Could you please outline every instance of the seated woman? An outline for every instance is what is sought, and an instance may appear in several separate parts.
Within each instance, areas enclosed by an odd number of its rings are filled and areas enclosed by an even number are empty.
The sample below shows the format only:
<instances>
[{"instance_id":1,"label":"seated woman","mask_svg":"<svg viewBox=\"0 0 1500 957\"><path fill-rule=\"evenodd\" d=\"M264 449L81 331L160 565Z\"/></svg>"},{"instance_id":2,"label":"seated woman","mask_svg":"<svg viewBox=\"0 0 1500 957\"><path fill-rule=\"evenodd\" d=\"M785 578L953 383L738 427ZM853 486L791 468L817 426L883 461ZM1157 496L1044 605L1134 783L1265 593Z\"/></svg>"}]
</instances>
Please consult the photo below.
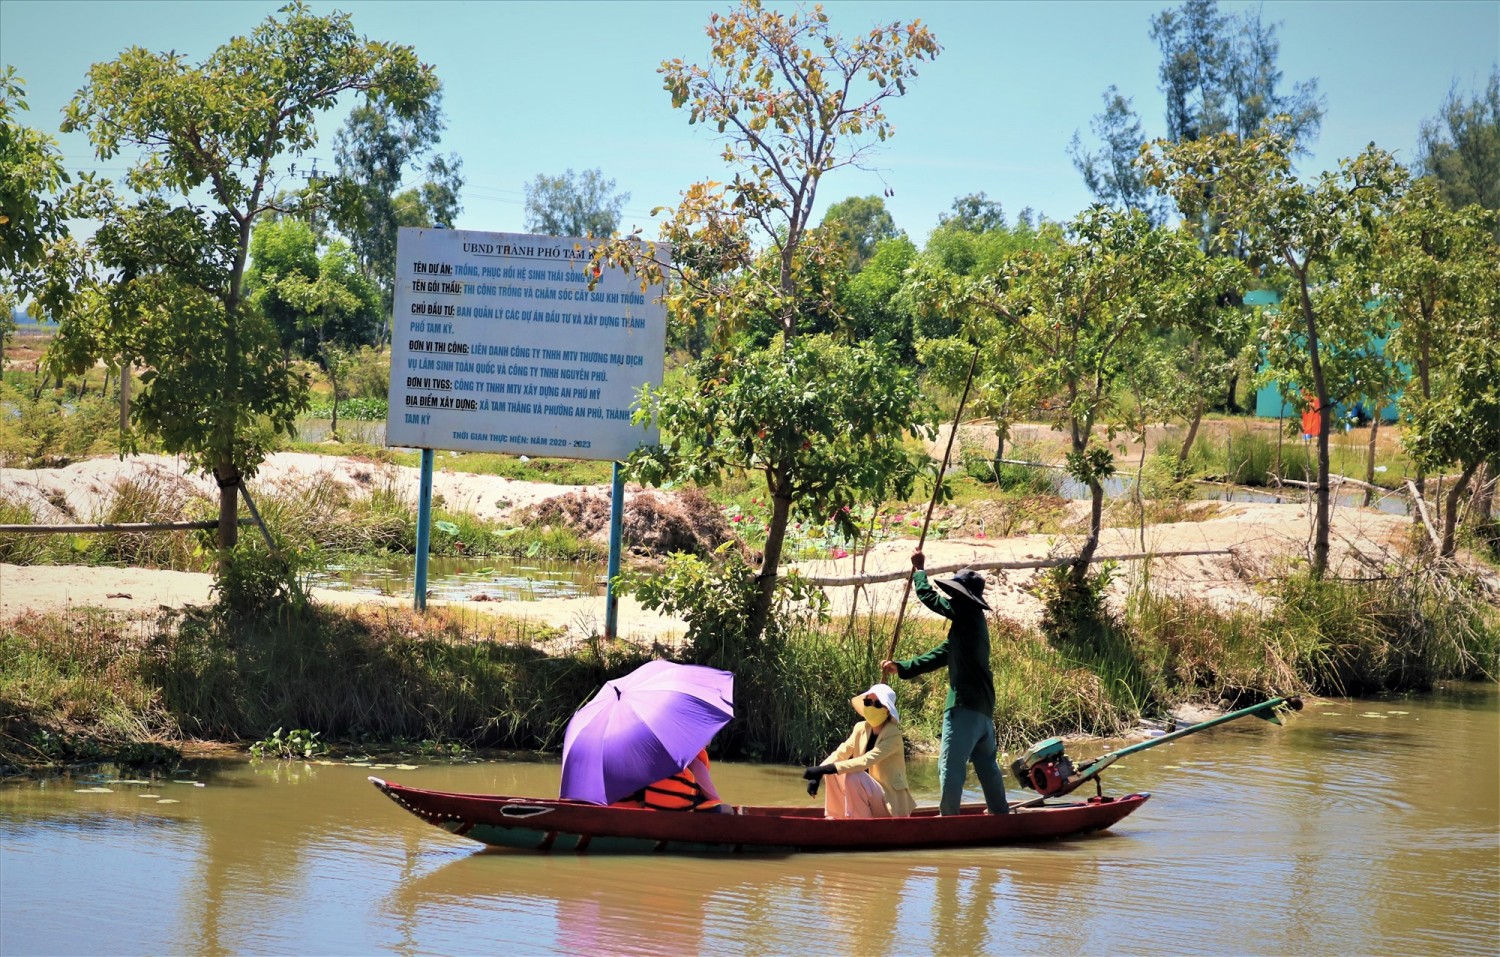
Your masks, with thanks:
<instances>
[{"instance_id":1,"label":"seated woman","mask_svg":"<svg viewBox=\"0 0 1500 957\"><path fill-rule=\"evenodd\" d=\"M712 782L709 759L705 748L682 770L649 785L620 800L614 802L609 806L667 810L733 813L733 809L722 802Z\"/></svg>"},{"instance_id":2,"label":"seated woman","mask_svg":"<svg viewBox=\"0 0 1500 957\"><path fill-rule=\"evenodd\" d=\"M825 815L831 818L905 817L911 815L916 805L908 788L904 755L904 744L893 689L880 682L864 693L851 699L851 705L864 719L855 725L849 737L819 765L806 768L802 776L809 781L808 793L815 796L825 777L829 785L825 797Z\"/></svg>"}]
</instances>

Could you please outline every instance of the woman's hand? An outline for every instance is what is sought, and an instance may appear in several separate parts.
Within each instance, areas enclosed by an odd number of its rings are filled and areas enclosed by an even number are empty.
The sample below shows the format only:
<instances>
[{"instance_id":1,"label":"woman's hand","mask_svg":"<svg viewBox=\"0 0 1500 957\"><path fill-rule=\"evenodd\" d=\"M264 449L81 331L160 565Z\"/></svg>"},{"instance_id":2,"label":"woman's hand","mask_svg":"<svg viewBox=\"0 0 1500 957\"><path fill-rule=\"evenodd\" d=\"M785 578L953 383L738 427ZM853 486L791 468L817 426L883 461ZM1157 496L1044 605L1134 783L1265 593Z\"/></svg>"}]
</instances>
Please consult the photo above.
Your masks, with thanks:
<instances>
[{"instance_id":1,"label":"woman's hand","mask_svg":"<svg viewBox=\"0 0 1500 957\"><path fill-rule=\"evenodd\" d=\"M807 792L810 796L816 796L820 787L822 776L836 772L836 767L832 763L823 765L806 767L803 772L803 778L808 781Z\"/></svg>"}]
</instances>

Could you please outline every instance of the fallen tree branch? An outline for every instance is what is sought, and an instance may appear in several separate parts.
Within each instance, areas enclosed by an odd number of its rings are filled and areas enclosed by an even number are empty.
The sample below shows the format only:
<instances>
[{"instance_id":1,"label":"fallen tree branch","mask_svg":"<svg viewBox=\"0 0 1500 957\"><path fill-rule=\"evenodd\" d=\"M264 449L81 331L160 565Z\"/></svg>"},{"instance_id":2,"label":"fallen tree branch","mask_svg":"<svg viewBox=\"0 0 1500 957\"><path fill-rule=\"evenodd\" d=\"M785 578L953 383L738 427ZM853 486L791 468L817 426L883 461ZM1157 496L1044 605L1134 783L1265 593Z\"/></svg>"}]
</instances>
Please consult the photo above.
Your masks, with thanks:
<instances>
[{"instance_id":1,"label":"fallen tree branch","mask_svg":"<svg viewBox=\"0 0 1500 957\"><path fill-rule=\"evenodd\" d=\"M1077 563L1077 557L1056 558L1015 561L986 561L927 568L928 575L952 573L964 568L980 571L993 570L1024 570L1056 567ZM804 582L823 587L838 587L896 581L910 574L910 569L904 568L862 575L842 577L803 576ZM1124 555L1096 555L1090 560L1090 564L1107 561L1129 561L1146 559L1234 554L1234 548L1226 549L1190 550L1133 553ZM790 569L782 569L777 574L789 575Z\"/></svg>"},{"instance_id":2,"label":"fallen tree branch","mask_svg":"<svg viewBox=\"0 0 1500 957\"><path fill-rule=\"evenodd\" d=\"M0 534L104 533L109 532L129 533L153 531L204 530L216 529L220 524L216 521L199 521L195 522L126 523L70 524L0 524ZM252 518L240 518L237 524L242 526L252 524Z\"/></svg>"},{"instance_id":3,"label":"fallen tree branch","mask_svg":"<svg viewBox=\"0 0 1500 957\"><path fill-rule=\"evenodd\" d=\"M1420 518L1428 533L1434 550L1434 555L1442 555L1442 550L1440 540L1429 517L1426 504L1424 500L1411 479L1407 479L1405 483L1413 500L1416 504Z\"/></svg>"}]
</instances>

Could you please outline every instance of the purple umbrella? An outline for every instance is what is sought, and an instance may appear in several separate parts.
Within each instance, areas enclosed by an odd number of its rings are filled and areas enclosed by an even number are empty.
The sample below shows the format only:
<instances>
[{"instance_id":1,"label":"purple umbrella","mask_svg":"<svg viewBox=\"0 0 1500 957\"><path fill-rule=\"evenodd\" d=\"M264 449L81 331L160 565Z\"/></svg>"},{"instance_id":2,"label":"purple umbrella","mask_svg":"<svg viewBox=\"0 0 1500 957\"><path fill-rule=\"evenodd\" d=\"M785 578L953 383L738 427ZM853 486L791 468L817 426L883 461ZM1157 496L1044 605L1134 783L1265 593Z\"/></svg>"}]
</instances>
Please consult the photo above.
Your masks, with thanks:
<instances>
[{"instance_id":1,"label":"purple umbrella","mask_svg":"<svg viewBox=\"0 0 1500 957\"><path fill-rule=\"evenodd\" d=\"M726 671L654 659L618 680L610 681L570 719L564 738L560 797L598 804L608 804L683 769L733 716L733 675Z\"/></svg>"}]
</instances>

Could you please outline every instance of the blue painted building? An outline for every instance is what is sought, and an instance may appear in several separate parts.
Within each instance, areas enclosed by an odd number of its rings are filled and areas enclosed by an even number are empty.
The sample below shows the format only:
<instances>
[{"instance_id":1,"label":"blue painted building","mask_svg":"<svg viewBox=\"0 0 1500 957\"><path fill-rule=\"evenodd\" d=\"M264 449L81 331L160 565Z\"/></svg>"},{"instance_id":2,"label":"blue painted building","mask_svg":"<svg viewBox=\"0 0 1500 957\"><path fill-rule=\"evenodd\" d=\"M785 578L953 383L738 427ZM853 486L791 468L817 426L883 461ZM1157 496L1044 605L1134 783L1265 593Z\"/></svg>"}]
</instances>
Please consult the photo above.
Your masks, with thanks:
<instances>
[{"instance_id":1,"label":"blue painted building","mask_svg":"<svg viewBox=\"0 0 1500 957\"><path fill-rule=\"evenodd\" d=\"M1274 418L1294 418L1299 414L1283 398L1281 383L1270 383L1257 390L1254 414L1259 417ZM1280 304L1280 295L1273 290L1251 290L1244 295L1243 302L1245 306L1258 306L1273 312ZM1380 411L1381 421L1387 423L1396 421L1400 415L1398 401L1394 401ZM1371 344L1378 354L1383 354L1386 342L1384 337L1375 337ZM1335 422L1346 415L1346 410L1337 403L1334 407ZM1373 301L1366 304L1366 309L1375 309L1378 304ZM1356 415L1364 414L1365 410L1357 405L1354 411ZM1404 375L1407 370L1404 364L1400 367Z\"/></svg>"}]
</instances>

